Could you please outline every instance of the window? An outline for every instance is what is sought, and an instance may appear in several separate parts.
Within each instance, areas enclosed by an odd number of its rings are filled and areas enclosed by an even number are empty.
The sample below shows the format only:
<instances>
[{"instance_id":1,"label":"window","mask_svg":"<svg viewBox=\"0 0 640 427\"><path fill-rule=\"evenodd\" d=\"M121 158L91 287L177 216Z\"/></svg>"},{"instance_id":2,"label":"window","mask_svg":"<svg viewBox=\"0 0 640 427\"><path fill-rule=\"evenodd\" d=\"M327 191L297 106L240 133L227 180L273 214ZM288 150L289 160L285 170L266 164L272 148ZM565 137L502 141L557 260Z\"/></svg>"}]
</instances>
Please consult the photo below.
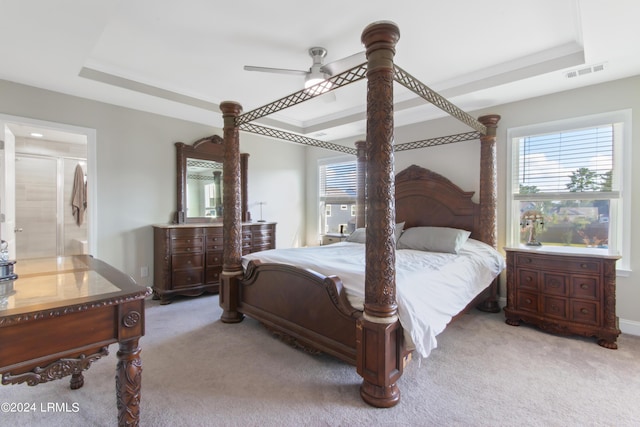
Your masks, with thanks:
<instances>
[{"instance_id":1,"label":"window","mask_svg":"<svg viewBox=\"0 0 640 427\"><path fill-rule=\"evenodd\" d=\"M320 234L339 233L342 224L345 233L351 233L355 228L355 223L352 214L355 210L357 191L356 161L351 158L341 158L324 160L319 163L319 188L321 218L320 219Z\"/></svg>"},{"instance_id":2,"label":"window","mask_svg":"<svg viewBox=\"0 0 640 427\"><path fill-rule=\"evenodd\" d=\"M631 120L630 111L612 113L508 130L508 136L511 161L509 187L508 244L512 246L523 245L546 245L578 247L588 251L593 248L608 248L620 253L623 257L618 267L629 265L628 259L630 243L624 240L623 230L629 226L630 180L623 172L629 165L629 156Z\"/></svg>"}]
</instances>

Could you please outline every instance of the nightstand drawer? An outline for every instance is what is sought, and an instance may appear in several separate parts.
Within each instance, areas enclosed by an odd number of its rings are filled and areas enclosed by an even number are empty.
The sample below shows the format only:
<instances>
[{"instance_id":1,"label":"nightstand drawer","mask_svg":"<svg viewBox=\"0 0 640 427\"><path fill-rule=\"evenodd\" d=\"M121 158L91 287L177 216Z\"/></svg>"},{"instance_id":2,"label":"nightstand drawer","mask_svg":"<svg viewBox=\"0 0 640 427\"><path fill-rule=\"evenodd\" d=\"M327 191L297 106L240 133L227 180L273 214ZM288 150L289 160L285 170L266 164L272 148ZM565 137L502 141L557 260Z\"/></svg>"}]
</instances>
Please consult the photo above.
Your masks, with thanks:
<instances>
[{"instance_id":1,"label":"nightstand drawer","mask_svg":"<svg viewBox=\"0 0 640 427\"><path fill-rule=\"evenodd\" d=\"M599 317L600 309L599 304L595 302L572 300L571 303L571 320L576 321L582 323L587 323L595 325L599 325L600 321Z\"/></svg>"},{"instance_id":2,"label":"nightstand drawer","mask_svg":"<svg viewBox=\"0 0 640 427\"><path fill-rule=\"evenodd\" d=\"M518 277L517 285L519 289L526 289L537 290L539 281L538 280L538 272L529 270L519 269L517 273Z\"/></svg>"},{"instance_id":3,"label":"nightstand drawer","mask_svg":"<svg viewBox=\"0 0 640 427\"><path fill-rule=\"evenodd\" d=\"M585 299L600 299L598 281L598 279L594 277L572 276L571 279L571 288L570 295L573 297Z\"/></svg>"},{"instance_id":4,"label":"nightstand drawer","mask_svg":"<svg viewBox=\"0 0 640 427\"><path fill-rule=\"evenodd\" d=\"M596 274L600 273L600 267L601 263L597 261L591 261L585 258L581 259L566 257L543 257L538 255L522 254L518 254L516 257L516 263L521 267L525 267L529 266L545 270L557 270L565 272L575 272L592 273Z\"/></svg>"},{"instance_id":5,"label":"nightstand drawer","mask_svg":"<svg viewBox=\"0 0 640 427\"><path fill-rule=\"evenodd\" d=\"M555 295L559 295L566 296L568 293L568 286L567 284L568 280L567 276L558 274L545 273L542 287L542 292L546 294Z\"/></svg>"},{"instance_id":6,"label":"nightstand drawer","mask_svg":"<svg viewBox=\"0 0 640 427\"><path fill-rule=\"evenodd\" d=\"M529 311L534 313L538 312L538 295L534 293L522 292L517 292L517 308L520 310Z\"/></svg>"},{"instance_id":7,"label":"nightstand drawer","mask_svg":"<svg viewBox=\"0 0 640 427\"><path fill-rule=\"evenodd\" d=\"M542 310L542 314L544 315L562 319L568 319L568 300L565 298L560 298L548 296L544 296L543 299Z\"/></svg>"}]
</instances>

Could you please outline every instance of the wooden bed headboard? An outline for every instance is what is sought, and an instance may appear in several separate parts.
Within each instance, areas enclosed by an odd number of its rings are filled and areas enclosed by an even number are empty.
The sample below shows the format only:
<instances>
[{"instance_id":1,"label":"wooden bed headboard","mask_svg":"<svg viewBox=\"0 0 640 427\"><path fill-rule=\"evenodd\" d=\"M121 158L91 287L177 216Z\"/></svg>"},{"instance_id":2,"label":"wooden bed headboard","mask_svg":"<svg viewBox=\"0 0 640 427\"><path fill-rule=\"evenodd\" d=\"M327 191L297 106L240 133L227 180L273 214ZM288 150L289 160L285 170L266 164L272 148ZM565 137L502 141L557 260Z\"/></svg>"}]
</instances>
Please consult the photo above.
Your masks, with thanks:
<instances>
[{"instance_id":1,"label":"wooden bed headboard","mask_svg":"<svg viewBox=\"0 0 640 427\"><path fill-rule=\"evenodd\" d=\"M405 229L418 226L434 226L458 228L470 231L472 238L480 240L480 205L470 200L475 193L464 191L445 177L434 172L416 165L412 165L397 174L395 178L395 198L396 222L405 222Z\"/></svg>"}]
</instances>

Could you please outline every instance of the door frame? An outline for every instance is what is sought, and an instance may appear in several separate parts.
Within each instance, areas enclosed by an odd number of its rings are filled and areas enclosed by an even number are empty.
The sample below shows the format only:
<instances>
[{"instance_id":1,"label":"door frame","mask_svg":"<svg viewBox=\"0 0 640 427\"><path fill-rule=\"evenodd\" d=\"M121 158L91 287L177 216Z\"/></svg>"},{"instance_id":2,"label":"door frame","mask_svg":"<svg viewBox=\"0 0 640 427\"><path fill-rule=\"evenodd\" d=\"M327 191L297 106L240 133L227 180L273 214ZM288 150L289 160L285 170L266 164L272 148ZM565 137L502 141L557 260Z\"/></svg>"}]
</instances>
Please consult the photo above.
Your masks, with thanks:
<instances>
[{"instance_id":1,"label":"door frame","mask_svg":"<svg viewBox=\"0 0 640 427\"><path fill-rule=\"evenodd\" d=\"M4 140L5 136L4 133L5 125L15 124L36 127L46 130L53 130L82 135L86 136L87 146L87 203L88 207L87 214L87 242L90 256L98 257L97 233L97 224L98 200L97 191L98 187L97 182L97 144L96 129L82 127L61 123L39 120L23 117L0 114L0 139ZM7 185L15 184L15 178L13 183L4 183ZM4 193L0 196L4 201Z\"/></svg>"}]
</instances>

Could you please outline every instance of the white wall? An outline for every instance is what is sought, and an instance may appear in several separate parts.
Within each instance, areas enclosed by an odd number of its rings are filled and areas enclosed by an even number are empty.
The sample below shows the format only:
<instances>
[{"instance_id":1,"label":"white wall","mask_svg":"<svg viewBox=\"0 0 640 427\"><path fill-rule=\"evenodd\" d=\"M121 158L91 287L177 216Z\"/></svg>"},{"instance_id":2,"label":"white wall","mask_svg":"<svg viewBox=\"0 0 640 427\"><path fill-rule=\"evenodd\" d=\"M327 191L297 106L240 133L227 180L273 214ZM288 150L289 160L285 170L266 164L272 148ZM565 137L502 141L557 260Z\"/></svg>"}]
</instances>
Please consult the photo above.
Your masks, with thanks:
<instances>
[{"instance_id":1,"label":"white wall","mask_svg":"<svg viewBox=\"0 0 640 427\"><path fill-rule=\"evenodd\" d=\"M96 129L97 137L98 200L98 256L132 276L142 284L151 285L150 278L140 278L140 267L147 265L152 272L152 239L151 224L169 222L175 209L175 141L189 143L214 133L222 134L220 130L203 125L140 112L0 80L0 113ZM332 157L342 154L326 150L306 148L289 143L241 133L241 151L249 153L249 207L254 220L260 219L257 202L264 201L263 212L264 219L278 222L277 247L291 247L317 241L317 158ZM498 206L499 248L505 245L505 212L506 133L508 128L622 109L633 108L633 121L640 124L640 76L614 82L532 99L471 113L475 116L496 113L502 115L498 135ZM448 177L465 190L478 190L478 146L471 141L437 147L396 153L396 172L413 163L430 168ZM640 281L636 278L640 267L640 228L631 223L631 230L625 230L631 239L631 274L617 279L617 310L622 330L640 334ZM420 125L398 129L395 134L397 143L467 131L465 127L454 120L447 118ZM640 131L633 134L632 165L640 165ZM640 196L632 200L632 218L640 217ZM640 167L630 169L633 183L640 183Z\"/></svg>"},{"instance_id":2,"label":"white wall","mask_svg":"<svg viewBox=\"0 0 640 427\"><path fill-rule=\"evenodd\" d=\"M501 114L497 138L498 174L498 248L504 248L506 239L506 178L507 164L506 135L509 128L631 108L636 129L640 126L640 76L630 78L499 106L469 113L476 117L488 114ZM478 201L479 189L479 142L461 142L447 145L395 153L395 173L414 163L444 175L466 191L476 191L473 201ZM617 313L620 319L620 326L623 331L640 335L640 281L637 276L640 269L640 229L632 219L630 230L624 230L631 240L631 253L624 255L630 258L631 274L617 277ZM421 124L395 129L396 144L470 131L466 126L451 118L444 118ZM626 172L632 174L631 180L637 195L640 185L640 131L633 132L632 169ZM317 172L313 169L318 157L337 155L329 152L309 151L307 177L308 183L317 180ZM317 228L312 228L317 211L310 202L307 206L309 228L308 236L317 235ZM634 197L631 201L631 218L640 218L640 197ZM308 188L310 200L317 199L317 186ZM504 277L502 277L501 294L503 298L505 294ZM353 141L340 141L344 144L353 145Z\"/></svg>"},{"instance_id":3,"label":"white wall","mask_svg":"<svg viewBox=\"0 0 640 427\"><path fill-rule=\"evenodd\" d=\"M146 266L153 272L153 251L152 224L171 222L176 206L176 165L175 142L184 142L190 144L200 138L214 134L222 135L222 131L208 126L128 109L0 80L0 114L66 124L96 130L98 212L97 217L97 256L125 272L144 285L152 285L152 277L140 278L141 267ZM298 243L305 227L304 201L304 147L241 133L241 152L249 152L248 190L250 201L268 201L263 210L265 219L278 222L276 240L278 247L289 247ZM254 220L259 219L259 211L250 206Z\"/></svg>"}]
</instances>

